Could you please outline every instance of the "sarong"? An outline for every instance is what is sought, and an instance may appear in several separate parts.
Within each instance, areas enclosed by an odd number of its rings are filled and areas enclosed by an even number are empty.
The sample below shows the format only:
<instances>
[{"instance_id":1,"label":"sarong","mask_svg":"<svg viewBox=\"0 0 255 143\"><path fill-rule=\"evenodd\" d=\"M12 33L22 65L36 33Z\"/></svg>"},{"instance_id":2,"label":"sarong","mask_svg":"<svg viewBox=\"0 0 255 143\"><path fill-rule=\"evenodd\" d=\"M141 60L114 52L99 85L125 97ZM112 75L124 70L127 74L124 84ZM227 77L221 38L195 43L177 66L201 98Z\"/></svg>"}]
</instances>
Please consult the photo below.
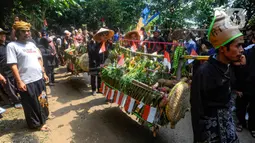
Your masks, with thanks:
<instances>
[{"instance_id":1,"label":"sarong","mask_svg":"<svg viewBox=\"0 0 255 143\"><path fill-rule=\"evenodd\" d=\"M234 97L233 95L230 101L227 106L229 108L223 109L218 109L216 110L217 112L215 117L211 116L204 116L200 121L201 125L203 125L202 138L205 139L201 142L204 143L239 143L238 136L237 138L235 123L233 117L233 112L232 108L234 105Z\"/></svg>"},{"instance_id":2,"label":"sarong","mask_svg":"<svg viewBox=\"0 0 255 143\"><path fill-rule=\"evenodd\" d=\"M232 111L229 109L220 109L217 111L217 115L216 117L212 117L204 116L203 119L200 120L200 123L204 125L204 129L202 132L202 136L205 140L202 142L207 143L239 143L238 138L236 134L236 131L234 122L232 114Z\"/></svg>"},{"instance_id":3,"label":"sarong","mask_svg":"<svg viewBox=\"0 0 255 143\"><path fill-rule=\"evenodd\" d=\"M23 107L26 120L28 127L32 129L36 129L41 127L45 124L49 114L48 106L48 102L46 94L46 88L43 79L42 79L26 85L28 91L24 92L19 91L19 93L21 97L21 102Z\"/></svg>"}]
</instances>

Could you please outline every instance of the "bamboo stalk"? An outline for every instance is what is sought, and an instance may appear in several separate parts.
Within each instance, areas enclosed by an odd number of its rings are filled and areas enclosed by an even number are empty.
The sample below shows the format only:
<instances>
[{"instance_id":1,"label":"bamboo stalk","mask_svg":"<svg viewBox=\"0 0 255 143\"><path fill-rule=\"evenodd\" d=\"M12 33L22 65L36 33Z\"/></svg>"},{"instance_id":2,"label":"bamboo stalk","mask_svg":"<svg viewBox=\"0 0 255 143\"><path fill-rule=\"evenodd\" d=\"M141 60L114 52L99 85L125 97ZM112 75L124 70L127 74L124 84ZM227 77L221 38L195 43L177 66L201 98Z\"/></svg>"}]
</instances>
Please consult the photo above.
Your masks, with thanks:
<instances>
[{"instance_id":1,"label":"bamboo stalk","mask_svg":"<svg viewBox=\"0 0 255 143\"><path fill-rule=\"evenodd\" d=\"M165 56L161 55L158 55L148 54L140 52L134 52L124 47L120 46L120 48L129 52L139 55L148 56L153 57L162 58Z\"/></svg>"},{"instance_id":2,"label":"bamboo stalk","mask_svg":"<svg viewBox=\"0 0 255 143\"><path fill-rule=\"evenodd\" d=\"M202 60L208 60L210 56L198 56L200 55L196 56L189 55L185 55L181 57L185 59L189 59Z\"/></svg>"},{"instance_id":3,"label":"bamboo stalk","mask_svg":"<svg viewBox=\"0 0 255 143\"><path fill-rule=\"evenodd\" d=\"M153 88L143 83L139 82L135 80L132 81L133 84L142 88L148 91L152 91L157 95L161 95L160 92L155 91Z\"/></svg>"},{"instance_id":4,"label":"bamboo stalk","mask_svg":"<svg viewBox=\"0 0 255 143\"><path fill-rule=\"evenodd\" d=\"M155 72L155 70L153 70L146 68L146 71L153 72ZM159 73L167 74L171 75L171 73L167 72L161 72Z\"/></svg>"}]
</instances>

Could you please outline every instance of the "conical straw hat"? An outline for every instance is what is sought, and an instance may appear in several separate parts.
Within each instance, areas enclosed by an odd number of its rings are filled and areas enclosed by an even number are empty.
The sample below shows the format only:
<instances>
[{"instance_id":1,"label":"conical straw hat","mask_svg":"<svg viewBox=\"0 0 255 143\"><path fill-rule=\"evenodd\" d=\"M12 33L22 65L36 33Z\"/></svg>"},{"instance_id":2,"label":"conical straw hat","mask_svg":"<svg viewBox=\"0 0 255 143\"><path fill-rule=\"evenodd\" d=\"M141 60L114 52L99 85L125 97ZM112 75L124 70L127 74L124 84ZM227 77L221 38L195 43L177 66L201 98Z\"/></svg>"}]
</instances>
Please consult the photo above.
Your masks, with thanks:
<instances>
[{"instance_id":1,"label":"conical straw hat","mask_svg":"<svg viewBox=\"0 0 255 143\"><path fill-rule=\"evenodd\" d=\"M99 38L103 35L100 34L105 33L107 34L107 39L106 37L107 40L113 37L114 35L114 31L109 29L104 28L100 28L100 29L93 37L94 40L96 41L100 41L101 39Z\"/></svg>"},{"instance_id":2,"label":"conical straw hat","mask_svg":"<svg viewBox=\"0 0 255 143\"><path fill-rule=\"evenodd\" d=\"M140 40L140 36L138 31L134 30L132 31L131 31L127 33L126 34L124 38L124 39L133 40ZM136 38L134 39L132 39L132 35L135 34L136 36Z\"/></svg>"}]
</instances>

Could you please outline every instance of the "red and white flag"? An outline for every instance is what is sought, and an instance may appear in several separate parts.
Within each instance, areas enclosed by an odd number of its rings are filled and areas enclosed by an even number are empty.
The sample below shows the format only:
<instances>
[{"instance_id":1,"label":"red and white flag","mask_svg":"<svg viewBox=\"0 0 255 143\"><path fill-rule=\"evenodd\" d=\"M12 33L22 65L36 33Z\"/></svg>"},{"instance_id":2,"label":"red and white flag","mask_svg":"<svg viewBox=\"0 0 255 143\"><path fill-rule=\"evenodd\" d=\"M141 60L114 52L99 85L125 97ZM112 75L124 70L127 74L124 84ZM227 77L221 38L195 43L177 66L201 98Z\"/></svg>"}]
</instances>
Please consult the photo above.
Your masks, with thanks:
<instances>
[{"instance_id":1,"label":"red and white flag","mask_svg":"<svg viewBox=\"0 0 255 143\"><path fill-rule=\"evenodd\" d=\"M141 109L144 105L143 101L142 103L141 101L138 106L138 109Z\"/></svg>"},{"instance_id":2,"label":"red and white flag","mask_svg":"<svg viewBox=\"0 0 255 143\"><path fill-rule=\"evenodd\" d=\"M114 103L118 104L118 103L120 96L121 92L119 91L115 91L117 92L115 97L114 98Z\"/></svg>"},{"instance_id":3,"label":"red and white flag","mask_svg":"<svg viewBox=\"0 0 255 143\"><path fill-rule=\"evenodd\" d=\"M127 97L129 96L125 95L124 95L122 99L121 104L121 105L119 106L124 107L127 100Z\"/></svg>"},{"instance_id":4,"label":"red and white flag","mask_svg":"<svg viewBox=\"0 0 255 143\"><path fill-rule=\"evenodd\" d=\"M149 105L145 105L144 110L142 117L143 119L151 123L153 123L156 115L157 109L158 108L150 107Z\"/></svg>"},{"instance_id":5,"label":"red and white flag","mask_svg":"<svg viewBox=\"0 0 255 143\"><path fill-rule=\"evenodd\" d=\"M124 64L124 54L122 54L121 57L118 62L118 66L123 66Z\"/></svg>"},{"instance_id":6,"label":"red and white flag","mask_svg":"<svg viewBox=\"0 0 255 143\"><path fill-rule=\"evenodd\" d=\"M191 54L189 55L193 56L197 56L198 55L194 49L192 49L191 52ZM188 64L192 63L194 60L195 59L188 59Z\"/></svg>"},{"instance_id":7,"label":"red and white flag","mask_svg":"<svg viewBox=\"0 0 255 143\"><path fill-rule=\"evenodd\" d=\"M107 96L110 90L110 88L106 86L106 92L104 92L104 96Z\"/></svg>"},{"instance_id":8,"label":"red and white flag","mask_svg":"<svg viewBox=\"0 0 255 143\"><path fill-rule=\"evenodd\" d=\"M110 88L109 87L106 95L106 99L109 100L112 92L112 89Z\"/></svg>"},{"instance_id":9,"label":"red and white flag","mask_svg":"<svg viewBox=\"0 0 255 143\"><path fill-rule=\"evenodd\" d=\"M99 53L104 53L106 50L105 42L103 42L101 47Z\"/></svg>"},{"instance_id":10,"label":"red and white flag","mask_svg":"<svg viewBox=\"0 0 255 143\"><path fill-rule=\"evenodd\" d=\"M124 93L121 93L118 100L117 101L118 103L116 104L121 105L124 95Z\"/></svg>"},{"instance_id":11,"label":"red and white flag","mask_svg":"<svg viewBox=\"0 0 255 143\"><path fill-rule=\"evenodd\" d=\"M115 91L113 88L111 91L111 94L109 96L109 100L111 100L112 101L114 97Z\"/></svg>"},{"instance_id":12,"label":"red and white flag","mask_svg":"<svg viewBox=\"0 0 255 143\"><path fill-rule=\"evenodd\" d=\"M47 21L48 20L44 19L44 26L47 27L48 26Z\"/></svg>"},{"instance_id":13,"label":"red and white flag","mask_svg":"<svg viewBox=\"0 0 255 143\"><path fill-rule=\"evenodd\" d=\"M132 42L131 50L132 52L136 52L137 50L137 44L136 46L135 42Z\"/></svg>"},{"instance_id":14,"label":"red and white flag","mask_svg":"<svg viewBox=\"0 0 255 143\"><path fill-rule=\"evenodd\" d=\"M128 111L129 106L131 99L131 97L129 96L127 96L126 100L123 107L124 107L125 111Z\"/></svg>"},{"instance_id":15,"label":"red and white flag","mask_svg":"<svg viewBox=\"0 0 255 143\"><path fill-rule=\"evenodd\" d=\"M128 113L132 113L135 102L135 99L134 99L129 96L128 95L126 102L124 106L125 111L130 112Z\"/></svg>"},{"instance_id":16,"label":"red and white flag","mask_svg":"<svg viewBox=\"0 0 255 143\"><path fill-rule=\"evenodd\" d=\"M192 49L191 54L193 56L197 56L198 55L194 49Z\"/></svg>"},{"instance_id":17,"label":"red and white flag","mask_svg":"<svg viewBox=\"0 0 255 143\"><path fill-rule=\"evenodd\" d=\"M171 68L171 62L170 55L166 50L164 53L164 60L163 65L168 67L169 71Z\"/></svg>"},{"instance_id":18,"label":"red and white flag","mask_svg":"<svg viewBox=\"0 0 255 143\"><path fill-rule=\"evenodd\" d=\"M101 84L100 91L102 93L104 93L105 89L105 85L103 81Z\"/></svg>"}]
</instances>

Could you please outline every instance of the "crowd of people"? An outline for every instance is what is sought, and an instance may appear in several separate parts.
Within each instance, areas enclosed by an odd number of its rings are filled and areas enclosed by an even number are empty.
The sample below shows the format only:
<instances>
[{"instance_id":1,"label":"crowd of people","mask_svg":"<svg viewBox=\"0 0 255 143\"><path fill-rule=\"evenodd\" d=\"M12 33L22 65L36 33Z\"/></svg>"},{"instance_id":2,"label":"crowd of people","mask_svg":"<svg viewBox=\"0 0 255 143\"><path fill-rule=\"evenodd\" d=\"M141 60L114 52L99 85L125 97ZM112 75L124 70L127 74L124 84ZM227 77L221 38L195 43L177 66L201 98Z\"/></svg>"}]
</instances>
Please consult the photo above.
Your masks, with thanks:
<instances>
[{"instance_id":1,"label":"crowd of people","mask_svg":"<svg viewBox=\"0 0 255 143\"><path fill-rule=\"evenodd\" d=\"M94 32L88 32L85 28L71 31L65 30L62 37L54 34L50 34L45 31L39 32L37 37L32 38L30 30L31 26L29 23L15 19L10 37L10 42L6 43L6 36L8 32L0 28L0 75L1 89L4 94L1 94L1 98L11 104L16 108L23 108L28 126L33 129L39 129L45 131L49 130L45 123L49 115L48 103L46 92L46 83L50 86L54 86L55 81L54 74L54 69L60 65L62 66L67 65L69 71L74 70L66 63L65 54L65 50L73 46L78 47L85 46L89 57L89 73L91 80L92 95L96 95L101 85L100 70L109 54L109 50L113 49L113 43L119 41L126 47L131 47L143 48L144 52L162 54L167 50L172 54L174 51L175 43L181 43L185 47L188 54L192 54L192 49L201 55L210 55L209 61L202 63L198 61L193 62L193 73L191 89L191 108L192 122L194 137L194 142L209 142L234 143L239 142L235 131L241 132L244 128L248 128L253 138L255 138L255 100L254 96L255 92L254 88L255 82L255 34L252 35L247 47L242 47L245 43L242 33L236 28L224 28L224 15L217 15L213 21L208 32L208 40L205 38L198 39L192 34L186 35L186 39L181 39L170 40L162 37L161 31L156 27L150 36L142 27L139 31L134 30L123 35L118 28L115 32L107 28L102 28L98 31ZM235 110L239 122L235 123L232 114ZM248 111L249 118L247 123L245 118Z\"/></svg>"}]
</instances>

